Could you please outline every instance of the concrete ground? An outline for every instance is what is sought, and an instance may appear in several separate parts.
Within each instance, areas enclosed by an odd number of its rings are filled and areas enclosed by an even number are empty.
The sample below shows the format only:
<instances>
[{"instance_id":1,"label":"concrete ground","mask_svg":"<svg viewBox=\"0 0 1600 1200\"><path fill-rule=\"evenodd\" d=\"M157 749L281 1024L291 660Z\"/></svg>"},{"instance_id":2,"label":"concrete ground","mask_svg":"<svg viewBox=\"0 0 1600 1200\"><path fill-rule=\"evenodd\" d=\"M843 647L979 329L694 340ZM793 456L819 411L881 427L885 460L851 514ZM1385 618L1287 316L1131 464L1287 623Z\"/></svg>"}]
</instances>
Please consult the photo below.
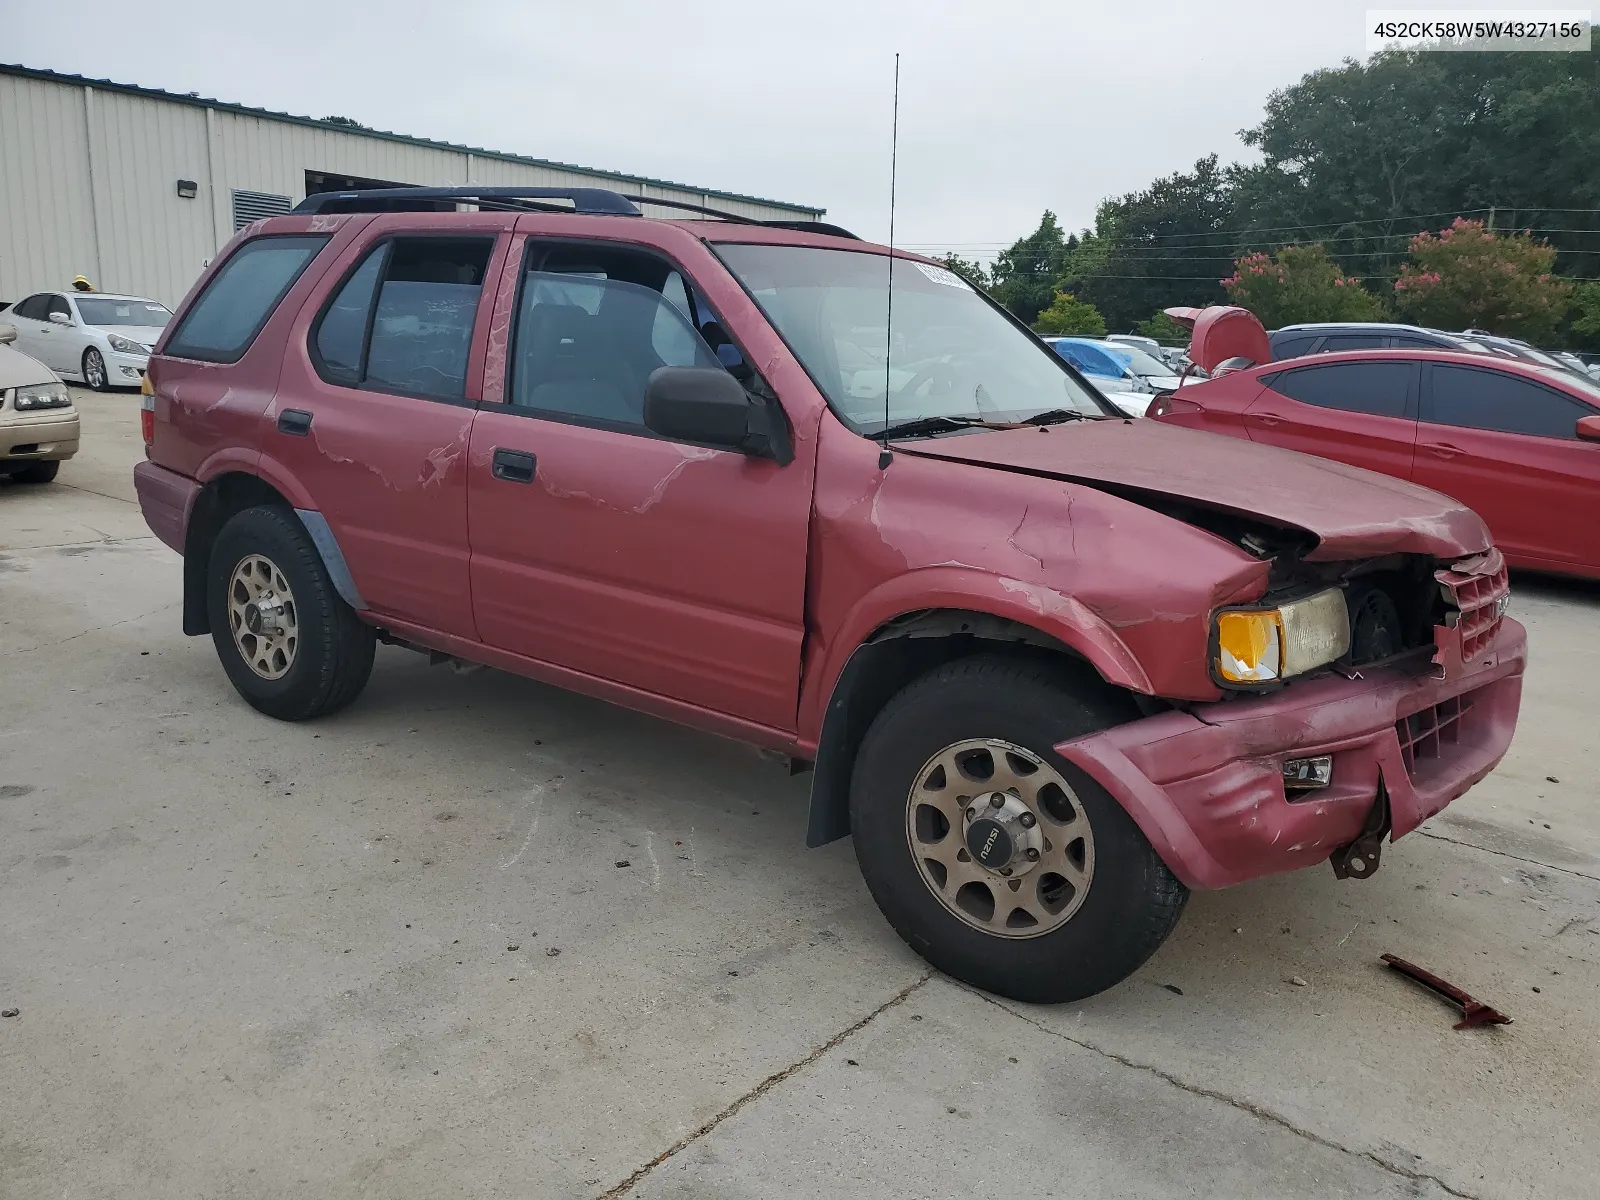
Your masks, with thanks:
<instances>
[{"instance_id":1,"label":"concrete ground","mask_svg":"<svg viewBox=\"0 0 1600 1200\"><path fill-rule=\"evenodd\" d=\"M1390 847L1372 881L1338 883L1325 868L1193 899L1173 938L1134 979L1086 1003L1045 1009L998 1001L931 974L881 920L858 877L849 842L803 851L805 779L791 780L744 748L494 672L459 677L402 651L382 650L370 688L349 712L308 726L274 724L235 697L207 641L178 633L179 560L149 536L131 500L138 397L83 395L85 448L51 487L0 486L0 1002L21 1014L0 1021L0 1197L11 1198L726 1197L1061 1195L1091 1197L1592 1197L1600 1161L1600 772L1592 731L1600 693L1600 589L1519 579L1513 605L1534 643L1521 731L1503 768L1421 833ZM1385 950L1419 961L1514 1015L1512 1026L1454 1032L1448 1007L1377 965Z\"/></svg>"}]
</instances>

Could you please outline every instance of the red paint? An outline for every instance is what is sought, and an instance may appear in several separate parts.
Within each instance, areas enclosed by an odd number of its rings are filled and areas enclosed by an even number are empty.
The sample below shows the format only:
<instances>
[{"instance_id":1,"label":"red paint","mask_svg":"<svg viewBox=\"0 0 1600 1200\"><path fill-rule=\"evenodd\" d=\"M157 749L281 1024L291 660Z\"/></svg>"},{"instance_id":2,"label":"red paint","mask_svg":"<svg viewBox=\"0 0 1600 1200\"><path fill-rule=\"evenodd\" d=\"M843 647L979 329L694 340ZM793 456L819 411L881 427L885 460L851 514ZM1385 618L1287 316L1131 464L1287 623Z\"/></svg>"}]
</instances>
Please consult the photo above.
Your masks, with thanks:
<instances>
[{"instance_id":1,"label":"red paint","mask_svg":"<svg viewBox=\"0 0 1600 1200\"><path fill-rule=\"evenodd\" d=\"M1159 423L1185 426L1312 454L1394 477L1453 497L1480 515L1510 565L1600 579L1600 522L1559 519L1560 512L1589 511L1600 503L1600 442L1576 436L1578 424L1591 422L1600 429L1600 398L1580 381L1520 360L1463 352L1389 349L1323 354L1307 359L1266 363L1185 386L1166 412L1159 404L1151 413ZM1532 382L1561 393L1595 415L1575 419L1573 437L1546 437L1432 423L1418 416L1429 413L1434 364L1463 366ZM1288 369L1365 362L1399 362L1415 365L1410 410L1402 416L1374 415L1303 403L1272 389L1271 378ZM1196 320L1193 347L1212 359L1220 352Z\"/></svg>"},{"instance_id":2,"label":"red paint","mask_svg":"<svg viewBox=\"0 0 1600 1200\"><path fill-rule=\"evenodd\" d=\"M1494 765L1514 720L1522 660L1520 628L1504 624L1492 650L1434 680L1425 665L1354 682L1325 674L1261 698L1224 700L1208 669L1208 637L1216 608L1258 600L1268 588L1269 560L1162 507L1245 516L1250 526L1301 534L1314 563L1399 554L1428 556L1442 570L1489 550L1488 532L1472 512L1434 493L1336 464L1151 423L1109 420L900 443L885 468L877 444L846 429L751 299L713 253L718 240L805 244L884 255L882 248L804 232L720 223L559 214L460 213L275 219L242 232L236 242L266 233L330 231L332 240L289 292L238 364L222 366L154 356L155 442L134 478L148 522L167 544L180 548L197 494L224 474L252 473L296 507L322 512L367 606L362 617L399 638L807 758L816 754L825 712L847 661L890 620L936 608L1004 617L1082 658L1113 686L1185 706L1063 747L1064 753L1107 784L1187 881L1208 887L1320 860L1360 829L1383 772L1401 833ZM620 242L664 257L693 284L781 400L796 452L790 464L530 415L503 403L526 245L543 238ZM348 271L385 232L472 229L497 236L474 328L465 401L448 403L335 386L317 376L306 347L317 314ZM1469 745L1428 779L1392 781L1396 714L1469 690L1482 697ZM1343 756L1334 787L1316 800L1287 805L1277 772L1282 756L1331 748ZM495 477L495 450L517 450L537 460L529 484ZM1230 347L1249 346L1245 322L1201 317ZM313 414L307 437L279 431L285 409ZM1183 393L1213 395L1247 371Z\"/></svg>"}]
</instances>

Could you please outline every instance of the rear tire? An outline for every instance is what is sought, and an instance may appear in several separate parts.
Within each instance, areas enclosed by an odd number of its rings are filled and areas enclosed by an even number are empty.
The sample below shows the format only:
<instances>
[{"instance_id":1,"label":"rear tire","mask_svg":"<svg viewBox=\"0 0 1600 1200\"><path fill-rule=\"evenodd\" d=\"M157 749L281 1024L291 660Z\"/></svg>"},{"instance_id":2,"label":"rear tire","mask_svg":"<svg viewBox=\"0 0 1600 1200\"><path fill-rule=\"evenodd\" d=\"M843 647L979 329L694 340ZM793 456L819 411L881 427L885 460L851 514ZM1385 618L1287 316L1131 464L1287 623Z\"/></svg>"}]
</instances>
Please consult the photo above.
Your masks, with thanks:
<instances>
[{"instance_id":1,"label":"rear tire","mask_svg":"<svg viewBox=\"0 0 1600 1200\"><path fill-rule=\"evenodd\" d=\"M40 484L49 484L56 478L60 468L60 461L39 461L11 471L12 478L21 483Z\"/></svg>"},{"instance_id":2,"label":"rear tire","mask_svg":"<svg viewBox=\"0 0 1600 1200\"><path fill-rule=\"evenodd\" d=\"M883 708L861 743L851 784L851 823L859 865L878 906L901 937L930 963L959 980L1012 999L1045 1004L1078 1000L1116 985L1148 960L1172 930L1189 895L1119 804L1094 780L1050 749L1056 742L1102 729L1138 715L1099 680L1065 662L981 655L949 663L907 686ZM986 868L977 856L991 851L994 840L992 815L1008 822L999 840L1015 854Z\"/></svg>"},{"instance_id":3,"label":"rear tire","mask_svg":"<svg viewBox=\"0 0 1600 1200\"><path fill-rule=\"evenodd\" d=\"M87 386L97 392L105 392L110 390L110 383L104 360L97 348L90 347L84 351L82 363L82 375Z\"/></svg>"},{"instance_id":4,"label":"rear tire","mask_svg":"<svg viewBox=\"0 0 1600 1200\"><path fill-rule=\"evenodd\" d=\"M212 637L221 663L239 694L257 710L281 720L300 721L332 713L349 705L365 686L373 664L376 634L338 594L309 535L292 512L276 507L255 507L238 512L224 524L213 545L208 569L207 604Z\"/></svg>"}]
</instances>

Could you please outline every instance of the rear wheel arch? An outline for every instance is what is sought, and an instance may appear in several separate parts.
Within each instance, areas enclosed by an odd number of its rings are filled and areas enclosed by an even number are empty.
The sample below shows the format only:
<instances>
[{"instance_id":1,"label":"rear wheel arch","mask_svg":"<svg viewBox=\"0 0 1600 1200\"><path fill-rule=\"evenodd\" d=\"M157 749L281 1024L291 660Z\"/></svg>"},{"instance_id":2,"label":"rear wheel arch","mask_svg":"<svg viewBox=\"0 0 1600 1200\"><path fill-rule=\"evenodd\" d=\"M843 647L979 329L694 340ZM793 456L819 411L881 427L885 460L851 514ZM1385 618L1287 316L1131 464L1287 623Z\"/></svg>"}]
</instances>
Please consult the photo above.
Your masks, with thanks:
<instances>
[{"instance_id":1,"label":"rear wheel arch","mask_svg":"<svg viewBox=\"0 0 1600 1200\"><path fill-rule=\"evenodd\" d=\"M906 613L883 623L855 648L835 681L823 713L812 780L806 845L817 847L849 834L849 794L857 752L875 717L893 697L917 679L957 659L994 651L1050 662L1077 687L1126 703L1130 717L1138 715L1138 701L1127 687L1108 681L1095 663L1077 647L1030 624L994 613L965 609L933 609Z\"/></svg>"},{"instance_id":2,"label":"rear wheel arch","mask_svg":"<svg viewBox=\"0 0 1600 1200\"><path fill-rule=\"evenodd\" d=\"M192 636L210 633L210 622L207 608L206 587L212 547L219 531L231 516L248 508L262 506L294 508L283 494L260 477L244 472L228 472L209 479L195 499L185 533L183 605L183 633Z\"/></svg>"}]
</instances>

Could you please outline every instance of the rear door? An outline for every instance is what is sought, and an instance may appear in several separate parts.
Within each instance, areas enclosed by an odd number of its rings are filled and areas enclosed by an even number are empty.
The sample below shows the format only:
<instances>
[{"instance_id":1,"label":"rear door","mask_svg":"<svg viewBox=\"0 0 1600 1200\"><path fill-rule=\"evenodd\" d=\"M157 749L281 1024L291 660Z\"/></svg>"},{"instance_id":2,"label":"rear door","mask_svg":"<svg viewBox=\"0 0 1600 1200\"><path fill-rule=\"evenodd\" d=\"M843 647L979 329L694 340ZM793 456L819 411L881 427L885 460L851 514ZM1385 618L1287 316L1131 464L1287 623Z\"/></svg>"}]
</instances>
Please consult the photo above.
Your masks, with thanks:
<instances>
[{"instance_id":1,"label":"rear door","mask_svg":"<svg viewBox=\"0 0 1600 1200\"><path fill-rule=\"evenodd\" d=\"M473 429L470 474L473 602L482 641L589 677L783 731L794 729L802 644L815 441L799 438L790 464L667 440L642 424L644 386L652 371L664 365L746 368L748 362L774 362L774 348L747 342L710 307L688 269L649 244L530 238L503 291L511 314L503 404L483 404ZM720 265L697 242L682 250L736 303L744 298Z\"/></svg>"},{"instance_id":2,"label":"rear door","mask_svg":"<svg viewBox=\"0 0 1600 1200\"><path fill-rule=\"evenodd\" d=\"M1578 419L1600 411L1568 393L1513 372L1444 363L1428 363L1424 369L1423 400L1416 452L1414 480L1460 500L1483 516L1501 549L1526 566L1578 564L1600 571L1600 521L1592 516L1600 505L1600 444L1579 440L1574 430Z\"/></svg>"},{"instance_id":3,"label":"rear door","mask_svg":"<svg viewBox=\"0 0 1600 1200\"><path fill-rule=\"evenodd\" d=\"M1401 359L1363 358L1359 360L1324 362L1314 360L1265 376L1266 387L1245 412L1243 421L1251 439L1328 458L1402 478L1410 478L1417 425L1415 416L1418 362Z\"/></svg>"},{"instance_id":4,"label":"rear door","mask_svg":"<svg viewBox=\"0 0 1600 1200\"><path fill-rule=\"evenodd\" d=\"M279 388L265 415L262 456L298 481L339 543L362 601L376 613L442 633L474 638L468 567L466 455L482 378L482 363L493 296L484 280L496 277L515 215L452 213L445 215L396 214L377 218L330 264L324 285L309 299L289 336Z\"/></svg>"}]
</instances>

